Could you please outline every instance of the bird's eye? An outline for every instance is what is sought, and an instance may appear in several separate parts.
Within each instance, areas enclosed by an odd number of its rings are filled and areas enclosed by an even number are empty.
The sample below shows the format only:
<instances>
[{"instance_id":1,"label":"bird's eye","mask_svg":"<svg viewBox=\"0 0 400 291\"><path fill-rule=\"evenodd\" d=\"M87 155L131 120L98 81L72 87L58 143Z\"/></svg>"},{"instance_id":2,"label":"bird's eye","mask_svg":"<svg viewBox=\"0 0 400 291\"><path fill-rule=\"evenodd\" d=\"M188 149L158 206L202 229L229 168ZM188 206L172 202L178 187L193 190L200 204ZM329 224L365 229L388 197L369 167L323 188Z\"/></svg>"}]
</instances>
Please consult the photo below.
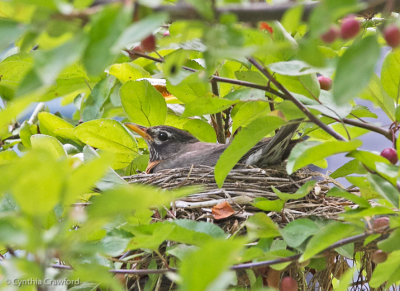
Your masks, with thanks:
<instances>
[{"instance_id":1,"label":"bird's eye","mask_svg":"<svg viewBox=\"0 0 400 291\"><path fill-rule=\"evenodd\" d=\"M168 134L165 132L160 132L158 136L158 139L161 141L166 141L168 138Z\"/></svg>"}]
</instances>

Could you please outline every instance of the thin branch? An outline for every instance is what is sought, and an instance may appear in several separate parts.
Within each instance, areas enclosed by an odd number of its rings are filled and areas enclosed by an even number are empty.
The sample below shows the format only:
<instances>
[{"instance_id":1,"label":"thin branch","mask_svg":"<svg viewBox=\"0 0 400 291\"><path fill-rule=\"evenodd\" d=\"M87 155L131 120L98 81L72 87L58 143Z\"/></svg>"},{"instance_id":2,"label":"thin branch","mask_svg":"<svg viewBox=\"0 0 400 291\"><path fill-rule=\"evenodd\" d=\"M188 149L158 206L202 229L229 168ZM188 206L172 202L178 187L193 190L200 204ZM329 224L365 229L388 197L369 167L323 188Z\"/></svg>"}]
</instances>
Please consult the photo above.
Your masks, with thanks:
<instances>
[{"instance_id":1,"label":"thin branch","mask_svg":"<svg viewBox=\"0 0 400 291\"><path fill-rule=\"evenodd\" d=\"M264 266L268 266L288 262L295 261L300 258L302 254L297 254L292 256L270 260L251 263L236 264L231 267L231 270L237 270L246 269ZM365 239L369 236L377 233L382 234L383 232L381 230L375 231L370 230L358 235L353 236L340 240L321 251L316 255L322 254L325 252L330 251L347 244L356 242L361 241ZM126 269L110 269L109 271L110 273L146 275L147 274L163 274L169 272L175 272L179 271L175 268L168 268L164 269L142 269L138 270ZM58 269L72 270L73 268L67 265L53 264L50 267ZM393 230L390 229L384 232L388 233Z\"/></svg>"},{"instance_id":2,"label":"thin branch","mask_svg":"<svg viewBox=\"0 0 400 291\"><path fill-rule=\"evenodd\" d=\"M299 101L280 83L276 80L268 70L254 59L251 57L247 59L264 75L283 93L286 99L292 101L310 120L317 125L322 129L332 136L338 140L345 141L345 139L333 130L310 112L306 106L305 106Z\"/></svg>"},{"instance_id":3,"label":"thin branch","mask_svg":"<svg viewBox=\"0 0 400 291\"><path fill-rule=\"evenodd\" d=\"M215 129L217 137L217 141L222 144L225 144L226 142L223 123L222 116L221 112L219 112L215 114L216 124L215 122L216 126ZM213 94L218 97L219 95L218 85L216 80L215 79L211 79L211 85Z\"/></svg>"},{"instance_id":4,"label":"thin branch","mask_svg":"<svg viewBox=\"0 0 400 291\"><path fill-rule=\"evenodd\" d=\"M363 122L357 120L345 118L344 117L341 121L346 124L355 126L361 128L367 129L374 132L378 133L384 136L391 141L392 141L392 133L389 131L382 128L369 123ZM340 122L339 120L330 116L323 114L326 118L327 117L334 119L336 121Z\"/></svg>"},{"instance_id":5,"label":"thin branch","mask_svg":"<svg viewBox=\"0 0 400 291\"><path fill-rule=\"evenodd\" d=\"M218 82L227 83L231 84L250 88L259 89L270 93L281 98L285 99L285 95L274 89L267 86L257 84L246 81L227 78L214 75L211 76L211 81L214 80ZM163 63L164 61L165 60L159 58L153 57L141 52L138 52L132 49L133 50L125 50L128 54L131 59L134 59L138 57L142 57L159 63ZM198 72L198 70L186 66L182 66L182 69L193 72Z\"/></svg>"},{"instance_id":6,"label":"thin branch","mask_svg":"<svg viewBox=\"0 0 400 291\"><path fill-rule=\"evenodd\" d=\"M216 7L215 12L217 18L224 14L235 14L238 20L238 21L251 22L280 20L286 12L299 4L291 2L277 5L270 5L266 3L251 3L251 5L228 5L221 7ZM154 12L167 12L170 16L170 20L189 19L200 19L204 18L191 6L186 4L179 4L175 5L164 5L154 8ZM358 13L362 15L366 13L375 13L381 11L385 7L386 0L364 0L366 7ZM303 20L307 20L312 12L319 5L319 2L303 3L303 14L302 16ZM394 0L393 10L400 9L400 0Z\"/></svg>"}]
</instances>

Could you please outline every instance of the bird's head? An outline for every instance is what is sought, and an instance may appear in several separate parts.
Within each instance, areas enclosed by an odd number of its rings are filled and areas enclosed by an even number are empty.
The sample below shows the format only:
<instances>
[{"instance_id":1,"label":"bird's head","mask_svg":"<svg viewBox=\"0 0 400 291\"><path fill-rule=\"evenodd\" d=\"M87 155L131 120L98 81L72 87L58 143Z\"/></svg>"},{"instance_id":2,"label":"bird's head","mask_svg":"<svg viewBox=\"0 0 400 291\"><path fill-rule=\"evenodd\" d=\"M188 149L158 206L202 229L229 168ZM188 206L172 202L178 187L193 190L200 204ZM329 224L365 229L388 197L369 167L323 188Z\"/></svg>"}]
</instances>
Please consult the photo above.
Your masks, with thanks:
<instances>
[{"instance_id":1,"label":"bird's head","mask_svg":"<svg viewBox=\"0 0 400 291\"><path fill-rule=\"evenodd\" d=\"M168 126L163 126L145 127L132 123L125 123L125 126L138 134L143 137L147 144L149 149L150 155L150 162L155 161L164 160L172 156L176 153L186 144L192 143L199 142L199 140L189 133L174 127Z\"/></svg>"}]
</instances>

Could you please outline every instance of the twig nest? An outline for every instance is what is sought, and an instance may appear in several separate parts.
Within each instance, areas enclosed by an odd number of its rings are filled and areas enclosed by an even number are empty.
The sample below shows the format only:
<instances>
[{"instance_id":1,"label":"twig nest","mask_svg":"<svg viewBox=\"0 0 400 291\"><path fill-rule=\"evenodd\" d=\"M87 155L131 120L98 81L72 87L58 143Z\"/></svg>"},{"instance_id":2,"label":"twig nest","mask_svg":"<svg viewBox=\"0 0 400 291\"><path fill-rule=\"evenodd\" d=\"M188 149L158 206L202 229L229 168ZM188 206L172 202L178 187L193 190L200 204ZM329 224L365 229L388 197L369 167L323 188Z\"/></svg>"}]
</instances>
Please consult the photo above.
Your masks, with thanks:
<instances>
[{"instance_id":1,"label":"twig nest","mask_svg":"<svg viewBox=\"0 0 400 291\"><path fill-rule=\"evenodd\" d=\"M217 187L214 178L214 168L203 166L200 167L181 168L165 170L152 174L138 174L124 178L130 183L136 183L153 185L166 189L174 189L186 186L201 186L200 191L176 201L173 207L173 212L176 218L213 221L220 219L213 214L214 207L226 201L235 212L223 219L234 223L236 219L243 220L261 210L253 206L254 199L261 197L271 200L279 199L272 189L274 187L283 193L294 193L305 183L310 180L319 180L310 193L301 199L287 201L282 211L278 212L269 212L268 214L276 223L283 225L295 219L303 217L310 217L330 219L336 219L339 213L343 212L346 205L352 205L348 201L341 198L324 196L330 188L328 184L335 183L332 179L320 173L305 169L300 170L289 176L283 166L277 166L266 169L256 168L243 168L233 169L227 176L222 188Z\"/></svg>"}]
</instances>

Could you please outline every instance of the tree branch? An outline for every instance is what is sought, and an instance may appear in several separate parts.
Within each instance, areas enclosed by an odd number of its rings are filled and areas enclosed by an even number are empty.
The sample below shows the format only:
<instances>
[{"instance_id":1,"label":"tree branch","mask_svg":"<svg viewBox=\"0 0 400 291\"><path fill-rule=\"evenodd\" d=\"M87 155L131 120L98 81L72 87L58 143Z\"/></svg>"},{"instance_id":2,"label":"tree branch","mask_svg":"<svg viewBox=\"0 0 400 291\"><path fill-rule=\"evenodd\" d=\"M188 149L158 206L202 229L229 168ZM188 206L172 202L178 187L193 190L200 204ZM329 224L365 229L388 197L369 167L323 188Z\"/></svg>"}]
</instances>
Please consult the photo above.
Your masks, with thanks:
<instances>
[{"instance_id":1,"label":"tree branch","mask_svg":"<svg viewBox=\"0 0 400 291\"><path fill-rule=\"evenodd\" d=\"M374 132L378 133L384 136L391 141L392 141L392 134L389 130L385 130L385 129L374 125L370 123L362 122L357 120L345 118L344 118L342 119L341 120L342 122L346 124L355 126L361 128L367 129ZM331 118L338 122L340 122L341 121L332 117L324 114L323 115L323 116Z\"/></svg>"},{"instance_id":2,"label":"tree branch","mask_svg":"<svg viewBox=\"0 0 400 291\"><path fill-rule=\"evenodd\" d=\"M325 252L330 251L347 244L362 241L372 234L380 234L389 233L394 229L378 229L377 231L371 230L365 232L361 234L342 239L331 245L317 254L322 254ZM268 266L282 263L294 261L300 258L302 254L301 253L292 256L271 260L249 263L237 264L232 266L230 270L237 270L246 269L264 266ZM175 272L179 271L175 268L168 268L164 269L142 269L138 270L126 269L110 269L109 271L110 273L146 275L147 274L163 274L169 272ZM72 270L73 268L67 265L53 264L49 267L59 269Z\"/></svg>"},{"instance_id":3,"label":"tree branch","mask_svg":"<svg viewBox=\"0 0 400 291\"><path fill-rule=\"evenodd\" d=\"M217 137L217 141L222 144L225 144L226 142L222 117L222 113L220 112L219 112L215 114L216 123L216 127L215 128ZM218 97L219 95L218 85L216 80L215 79L211 79L211 83L212 89L213 94Z\"/></svg>"},{"instance_id":4,"label":"tree branch","mask_svg":"<svg viewBox=\"0 0 400 291\"><path fill-rule=\"evenodd\" d=\"M314 123L329 134L338 140L346 141L345 139L333 130L310 112L306 106L305 106L299 101L280 83L275 79L269 71L254 59L251 57L247 59L264 75L285 95L284 99L290 100Z\"/></svg>"},{"instance_id":5,"label":"tree branch","mask_svg":"<svg viewBox=\"0 0 400 291\"><path fill-rule=\"evenodd\" d=\"M269 5L266 3L253 3L250 5L228 5L221 7L217 7L215 10L217 18L224 14L235 14L238 20L239 21L252 22L276 20L280 20L286 11L298 5L298 3L287 3L276 5ZM167 12L170 16L171 21L182 19L200 19L204 18L191 6L186 4L178 4L176 5L164 5L154 8L154 11L159 12ZM366 8L360 11L359 14L379 12L383 10L386 2L386 0L364 0ZM319 2L312 2L303 4L304 9L303 14L303 20L307 20L312 12L319 4ZM396 10L400 8L400 0L395 0L394 2L393 9Z\"/></svg>"}]
</instances>

